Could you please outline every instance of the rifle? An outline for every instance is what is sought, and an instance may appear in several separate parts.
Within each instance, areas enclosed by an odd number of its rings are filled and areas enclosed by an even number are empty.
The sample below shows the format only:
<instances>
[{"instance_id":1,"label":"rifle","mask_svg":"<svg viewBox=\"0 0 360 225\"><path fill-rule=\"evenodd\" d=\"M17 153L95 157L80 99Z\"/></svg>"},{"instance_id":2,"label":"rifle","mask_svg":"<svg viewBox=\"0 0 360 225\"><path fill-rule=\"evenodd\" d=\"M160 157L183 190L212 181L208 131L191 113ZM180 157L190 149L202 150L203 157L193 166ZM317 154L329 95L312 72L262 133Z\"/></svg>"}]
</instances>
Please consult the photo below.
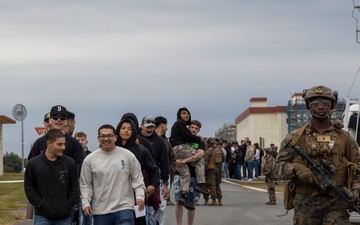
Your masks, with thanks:
<instances>
[{"instance_id":1,"label":"rifle","mask_svg":"<svg viewBox=\"0 0 360 225\"><path fill-rule=\"evenodd\" d=\"M315 164L301 149L298 145L292 145L294 146L287 145L293 150L302 158L307 161L313 174L315 175L319 182L319 187L326 191L331 188L340 198L344 202L350 207L358 213L360 214L360 211L351 199L345 192L342 187L338 186L335 182L332 177L332 173L333 174L337 172L335 168L328 163L325 159L321 159L319 163ZM293 140L289 140L288 144L292 141Z\"/></svg>"}]
</instances>

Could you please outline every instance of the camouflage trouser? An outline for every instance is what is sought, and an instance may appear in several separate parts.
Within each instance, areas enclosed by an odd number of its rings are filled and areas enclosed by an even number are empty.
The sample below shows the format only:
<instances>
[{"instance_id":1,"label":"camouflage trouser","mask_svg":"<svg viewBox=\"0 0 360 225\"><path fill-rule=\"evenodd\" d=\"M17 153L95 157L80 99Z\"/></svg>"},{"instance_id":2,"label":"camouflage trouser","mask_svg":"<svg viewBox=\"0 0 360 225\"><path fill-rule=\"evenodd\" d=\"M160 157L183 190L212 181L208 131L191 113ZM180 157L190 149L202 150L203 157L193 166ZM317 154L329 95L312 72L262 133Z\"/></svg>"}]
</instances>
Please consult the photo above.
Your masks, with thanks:
<instances>
[{"instance_id":1,"label":"camouflage trouser","mask_svg":"<svg viewBox=\"0 0 360 225\"><path fill-rule=\"evenodd\" d=\"M350 225L349 218L349 214L347 211L347 207L342 201L342 200L335 196L324 195L312 196L305 194L296 193L293 201L294 209L293 225L312 225L316 224L327 225Z\"/></svg>"},{"instance_id":2,"label":"camouflage trouser","mask_svg":"<svg viewBox=\"0 0 360 225\"><path fill-rule=\"evenodd\" d=\"M212 201L213 200L217 199L221 200L222 198L222 192L220 187L222 175L221 170L221 168L216 168L212 170L206 170L206 181L207 185L210 189L210 193ZM209 196L208 195L204 195L204 199L207 200L209 200Z\"/></svg>"},{"instance_id":3,"label":"camouflage trouser","mask_svg":"<svg viewBox=\"0 0 360 225\"><path fill-rule=\"evenodd\" d=\"M180 191L184 191L189 192L190 180L190 172L187 164L184 165L176 167L176 172L177 170L180 176ZM175 159L185 159L190 157L196 154L196 150L189 145L187 144L181 144L183 145L178 145L174 147L173 148L175 156ZM203 158L198 161L194 163L192 163L195 167L196 178L198 183L205 183L205 163L204 158Z\"/></svg>"},{"instance_id":4,"label":"camouflage trouser","mask_svg":"<svg viewBox=\"0 0 360 225\"><path fill-rule=\"evenodd\" d=\"M269 200L272 201L276 201L275 185L275 180L273 179L268 178L267 182L268 188L267 188L269 196Z\"/></svg>"}]
</instances>

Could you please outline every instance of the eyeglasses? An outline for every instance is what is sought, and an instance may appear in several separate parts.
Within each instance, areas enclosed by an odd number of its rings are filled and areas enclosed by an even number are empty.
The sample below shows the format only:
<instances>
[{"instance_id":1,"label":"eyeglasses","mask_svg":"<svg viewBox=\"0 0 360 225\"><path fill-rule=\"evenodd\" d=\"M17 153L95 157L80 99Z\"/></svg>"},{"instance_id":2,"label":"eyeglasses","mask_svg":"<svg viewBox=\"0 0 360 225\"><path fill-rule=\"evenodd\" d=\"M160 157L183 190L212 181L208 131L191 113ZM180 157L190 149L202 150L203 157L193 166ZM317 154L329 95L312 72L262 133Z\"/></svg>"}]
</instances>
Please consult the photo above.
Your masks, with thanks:
<instances>
[{"instance_id":1,"label":"eyeglasses","mask_svg":"<svg viewBox=\"0 0 360 225\"><path fill-rule=\"evenodd\" d=\"M329 100L324 100L322 101L313 101L309 103L310 108L311 107L317 108L321 105L320 104L323 106L327 107L331 106L331 101Z\"/></svg>"},{"instance_id":2,"label":"eyeglasses","mask_svg":"<svg viewBox=\"0 0 360 225\"><path fill-rule=\"evenodd\" d=\"M49 123L49 120L48 119L43 121L46 123Z\"/></svg>"},{"instance_id":3,"label":"eyeglasses","mask_svg":"<svg viewBox=\"0 0 360 225\"><path fill-rule=\"evenodd\" d=\"M99 135L98 137L103 140L108 139L110 139L114 137L116 135Z\"/></svg>"},{"instance_id":4,"label":"eyeglasses","mask_svg":"<svg viewBox=\"0 0 360 225\"><path fill-rule=\"evenodd\" d=\"M63 121L67 119L67 117L65 116L51 116L52 119L57 120L59 119Z\"/></svg>"},{"instance_id":5,"label":"eyeglasses","mask_svg":"<svg viewBox=\"0 0 360 225\"><path fill-rule=\"evenodd\" d=\"M185 115L189 115L189 113L185 111L183 112L182 112L179 114Z\"/></svg>"}]
</instances>

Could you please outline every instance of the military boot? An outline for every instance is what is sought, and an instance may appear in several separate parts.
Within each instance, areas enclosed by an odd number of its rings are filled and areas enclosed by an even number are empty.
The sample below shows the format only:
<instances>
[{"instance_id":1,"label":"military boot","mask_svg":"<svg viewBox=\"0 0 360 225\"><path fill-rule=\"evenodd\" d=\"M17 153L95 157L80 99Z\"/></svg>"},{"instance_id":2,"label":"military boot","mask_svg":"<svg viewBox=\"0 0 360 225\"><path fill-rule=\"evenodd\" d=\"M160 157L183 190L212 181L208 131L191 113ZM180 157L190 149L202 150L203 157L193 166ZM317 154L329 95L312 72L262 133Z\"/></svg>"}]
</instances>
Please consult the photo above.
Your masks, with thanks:
<instances>
[{"instance_id":1,"label":"military boot","mask_svg":"<svg viewBox=\"0 0 360 225\"><path fill-rule=\"evenodd\" d=\"M274 200L272 200L268 202L265 204L272 205L276 205L276 201Z\"/></svg>"},{"instance_id":2,"label":"military boot","mask_svg":"<svg viewBox=\"0 0 360 225\"><path fill-rule=\"evenodd\" d=\"M209 205L208 199L207 201L206 199L203 205L205 206Z\"/></svg>"},{"instance_id":3,"label":"military boot","mask_svg":"<svg viewBox=\"0 0 360 225\"><path fill-rule=\"evenodd\" d=\"M211 203L210 202L209 206L216 206L217 204L216 199L213 199Z\"/></svg>"},{"instance_id":4,"label":"military boot","mask_svg":"<svg viewBox=\"0 0 360 225\"><path fill-rule=\"evenodd\" d=\"M218 206L223 206L222 200L220 198L218 201Z\"/></svg>"}]
</instances>

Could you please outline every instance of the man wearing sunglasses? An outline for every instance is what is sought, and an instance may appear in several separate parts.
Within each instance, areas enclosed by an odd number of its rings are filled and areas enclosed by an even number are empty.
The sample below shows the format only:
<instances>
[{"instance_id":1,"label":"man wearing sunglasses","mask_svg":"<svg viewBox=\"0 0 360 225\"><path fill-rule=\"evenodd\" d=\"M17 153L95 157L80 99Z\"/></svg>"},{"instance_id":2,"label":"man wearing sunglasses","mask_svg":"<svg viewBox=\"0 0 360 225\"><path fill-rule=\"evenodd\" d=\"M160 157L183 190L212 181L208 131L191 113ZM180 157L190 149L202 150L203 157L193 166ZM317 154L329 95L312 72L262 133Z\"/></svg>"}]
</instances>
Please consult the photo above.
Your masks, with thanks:
<instances>
[{"instance_id":1,"label":"man wearing sunglasses","mask_svg":"<svg viewBox=\"0 0 360 225\"><path fill-rule=\"evenodd\" d=\"M66 126L67 122L67 110L64 106L56 105L51 108L50 113L49 123L50 125L50 129L54 129L59 130L65 133L65 141L66 139L64 154L74 159L76 163L78 175L79 176L82 163L85 157L84 151L80 143L74 138L68 134L63 131ZM28 156L28 160L40 154L44 150L45 150L47 146L45 136L44 136L37 139L34 143L32 147Z\"/></svg>"}]
</instances>

